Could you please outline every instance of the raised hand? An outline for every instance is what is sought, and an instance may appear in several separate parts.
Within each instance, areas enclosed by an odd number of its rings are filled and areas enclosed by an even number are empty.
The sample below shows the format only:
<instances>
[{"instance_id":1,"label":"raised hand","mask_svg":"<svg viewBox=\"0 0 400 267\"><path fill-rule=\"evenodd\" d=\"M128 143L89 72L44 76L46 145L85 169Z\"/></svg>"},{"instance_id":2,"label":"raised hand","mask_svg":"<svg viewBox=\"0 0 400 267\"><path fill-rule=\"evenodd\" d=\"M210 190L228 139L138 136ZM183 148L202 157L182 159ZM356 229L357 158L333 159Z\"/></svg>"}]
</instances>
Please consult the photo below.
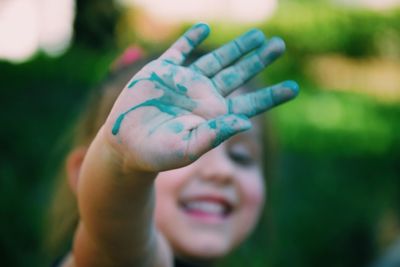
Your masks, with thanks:
<instances>
[{"instance_id":1,"label":"raised hand","mask_svg":"<svg viewBox=\"0 0 400 267\"><path fill-rule=\"evenodd\" d=\"M282 54L285 48L284 42L278 38L266 39L261 31L252 30L219 48L201 57L189 66L183 65L191 51L199 45L209 35L209 27L204 24L197 24L190 29L156 60L152 61L134 76L118 98L103 128L111 145L124 159L124 164L129 168L146 171L162 171L187 165L211 149L235 134L252 127L249 118L297 96L298 88L296 82L288 81L266 88L228 98L227 96L265 68Z\"/></svg>"}]
</instances>

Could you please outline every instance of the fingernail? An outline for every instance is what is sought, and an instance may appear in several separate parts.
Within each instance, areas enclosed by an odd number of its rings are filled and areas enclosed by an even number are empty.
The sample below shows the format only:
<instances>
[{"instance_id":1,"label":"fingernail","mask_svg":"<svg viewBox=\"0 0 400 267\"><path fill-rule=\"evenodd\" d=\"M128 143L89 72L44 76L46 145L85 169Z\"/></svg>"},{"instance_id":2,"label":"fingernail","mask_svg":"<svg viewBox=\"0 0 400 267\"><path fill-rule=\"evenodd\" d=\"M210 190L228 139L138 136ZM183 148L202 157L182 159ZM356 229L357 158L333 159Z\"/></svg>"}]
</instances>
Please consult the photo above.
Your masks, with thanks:
<instances>
[{"instance_id":1,"label":"fingernail","mask_svg":"<svg viewBox=\"0 0 400 267\"><path fill-rule=\"evenodd\" d=\"M268 41L272 44L273 44L276 50L280 50L280 51L284 52L286 48L286 45L283 39L279 37L273 36L275 37L273 37Z\"/></svg>"},{"instance_id":2,"label":"fingernail","mask_svg":"<svg viewBox=\"0 0 400 267\"><path fill-rule=\"evenodd\" d=\"M271 92L274 103L277 105L281 103L285 102L294 98L298 95L299 91L299 87L297 83L293 81L286 81L273 87Z\"/></svg>"},{"instance_id":3,"label":"fingernail","mask_svg":"<svg viewBox=\"0 0 400 267\"><path fill-rule=\"evenodd\" d=\"M284 87L287 87L291 89L294 93L296 95L298 95L299 91L299 87L298 83L292 80L289 80L282 83L283 88Z\"/></svg>"},{"instance_id":4,"label":"fingernail","mask_svg":"<svg viewBox=\"0 0 400 267\"><path fill-rule=\"evenodd\" d=\"M204 36L206 34L208 35L210 31L210 28L208 24L203 22L200 22L196 23L194 26L193 24L193 29L202 28Z\"/></svg>"}]
</instances>

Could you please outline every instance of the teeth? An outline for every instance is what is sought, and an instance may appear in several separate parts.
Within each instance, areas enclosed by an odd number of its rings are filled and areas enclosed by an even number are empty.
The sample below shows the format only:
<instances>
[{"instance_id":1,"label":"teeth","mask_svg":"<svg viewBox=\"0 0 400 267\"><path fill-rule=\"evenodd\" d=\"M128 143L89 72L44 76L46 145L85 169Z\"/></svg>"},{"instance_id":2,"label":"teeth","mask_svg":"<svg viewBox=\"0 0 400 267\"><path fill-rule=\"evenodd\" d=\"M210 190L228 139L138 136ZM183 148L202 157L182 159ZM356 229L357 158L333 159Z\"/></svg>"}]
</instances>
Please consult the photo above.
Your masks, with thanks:
<instances>
[{"instance_id":1,"label":"teeth","mask_svg":"<svg viewBox=\"0 0 400 267\"><path fill-rule=\"evenodd\" d=\"M185 205L188 210L193 211L198 211L213 214L224 214L225 210L225 207L220 203L205 201L191 201Z\"/></svg>"}]
</instances>

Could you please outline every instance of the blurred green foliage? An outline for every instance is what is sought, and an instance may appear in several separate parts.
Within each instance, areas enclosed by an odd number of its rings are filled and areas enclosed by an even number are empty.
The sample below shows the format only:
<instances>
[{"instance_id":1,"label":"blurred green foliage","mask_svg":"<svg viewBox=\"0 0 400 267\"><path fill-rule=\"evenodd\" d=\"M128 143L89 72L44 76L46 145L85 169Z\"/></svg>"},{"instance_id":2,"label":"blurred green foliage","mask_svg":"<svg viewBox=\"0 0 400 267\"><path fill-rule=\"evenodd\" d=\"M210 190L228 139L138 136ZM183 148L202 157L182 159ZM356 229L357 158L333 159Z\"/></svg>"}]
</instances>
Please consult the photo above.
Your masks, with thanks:
<instances>
[{"instance_id":1,"label":"blurred green foliage","mask_svg":"<svg viewBox=\"0 0 400 267\"><path fill-rule=\"evenodd\" d=\"M117 22L121 13L121 9L116 5L114 0L76 0L76 15L74 23L74 28L75 44L83 45L88 48L101 49L110 49L115 48L115 42L117 26L116 22Z\"/></svg>"},{"instance_id":2,"label":"blurred green foliage","mask_svg":"<svg viewBox=\"0 0 400 267\"><path fill-rule=\"evenodd\" d=\"M392 60L400 60L400 12L375 13L370 11L348 10L310 3L305 5L291 4L282 7L274 19L262 27L267 34L283 36L288 45L288 51L284 59L273 66L264 74L265 82L274 83L289 77L298 80L302 88L299 98L291 103L270 112L275 122L282 149L281 162L277 179L271 181L269 185L269 206L267 210L267 226L259 232L266 240L252 248L264 261L253 266L283 266L367 266L381 251L378 228L381 219L390 209L399 213L399 192L400 126L400 107L398 103L386 104L364 94L335 92L319 87L305 72L308 60L315 56L334 53L354 58L388 57ZM252 261L242 255L234 258L225 266L242 266ZM238 260L242 264L234 265Z\"/></svg>"},{"instance_id":3,"label":"blurred green foliage","mask_svg":"<svg viewBox=\"0 0 400 267\"><path fill-rule=\"evenodd\" d=\"M104 75L106 65L110 63L105 53L101 55L77 48L73 48L66 54L60 58L52 59L39 56L32 61L18 65L14 65L7 63L0 63L1 79L1 102L0 161L0 211L2 220L0 222L0 249L3 254L4 266L43 266L41 260L39 252L39 245L43 224L43 215L48 205L49 188L51 187L51 175L55 172L64 150L59 141L68 129L68 125L72 122L82 104L88 89Z\"/></svg>"},{"instance_id":4,"label":"blurred green foliage","mask_svg":"<svg viewBox=\"0 0 400 267\"><path fill-rule=\"evenodd\" d=\"M259 26L269 35L281 35L288 44L287 55L261 75L267 85L289 78L299 81L302 91L300 97L295 101L270 112L280 142L279 167L275 178L269 180L267 208L256 234L236 253L225 261L222 266L366 266L378 253L380 248L377 239L377 224L388 209L399 211L400 181L399 177L400 139L400 107L398 103L386 104L363 94L335 92L320 88L305 72L305 67L312 56L336 53L355 58L380 57L400 58L400 10L379 13L363 10L351 10L319 4L312 1L302 1L301 5L285 2L271 21ZM0 180L0 249L3 253L3 266L42 266L39 244L43 231L42 216L47 207L52 180L51 174L57 167L63 151L58 141L78 113L88 90L103 78L110 63L118 52L111 40L117 16L112 11L103 13L107 26L89 29L86 15L78 20L79 30L76 43L60 58L49 58L39 55L27 63L16 65L0 62L1 83ZM244 25L212 25L213 33L207 44L213 46L229 40L245 30ZM168 44L158 44L164 48ZM97 45L103 41L105 45Z\"/></svg>"}]
</instances>

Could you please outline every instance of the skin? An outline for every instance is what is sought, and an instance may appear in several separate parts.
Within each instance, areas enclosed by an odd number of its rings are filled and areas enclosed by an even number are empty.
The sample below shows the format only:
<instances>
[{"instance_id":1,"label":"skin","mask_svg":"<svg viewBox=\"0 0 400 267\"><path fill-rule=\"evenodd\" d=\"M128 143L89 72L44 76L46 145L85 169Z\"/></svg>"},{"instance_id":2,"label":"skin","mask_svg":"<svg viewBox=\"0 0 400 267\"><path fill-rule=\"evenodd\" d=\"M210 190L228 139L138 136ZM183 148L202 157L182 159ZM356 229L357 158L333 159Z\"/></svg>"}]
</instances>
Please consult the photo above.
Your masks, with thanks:
<instances>
[{"instance_id":1,"label":"skin","mask_svg":"<svg viewBox=\"0 0 400 267\"><path fill-rule=\"evenodd\" d=\"M277 58L285 49L283 41L277 37L266 40L262 32L255 30L251 31L211 53L201 58L188 67L181 66L188 54L207 37L209 30L205 24L199 24L192 28L157 60L150 63L135 75L117 101L106 123L106 127L110 128L113 136L109 136L109 142L118 150L129 148L127 152L137 166L132 166L136 169L151 171L161 171L186 165L233 135L251 128L249 118L290 99L297 95L298 88L296 83L289 81L267 88L232 98L226 98L229 94L258 73ZM131 132L140 133L146 140L146 147L129 137ZM170 130L172 124L183 124L183 131L176 133ZM166 151L160 150L160 144L170 149ZM130 151L135 151L140 157L133 155ZM144 159L143 154L149 155Z\"/></svg>"},{"instance_id":2,"label":"skin","mask_svg":"<svg viewBox=\"0 0 400 267\"><path fill-rule=\"evenodd\" d=\"M156 202L155 219L158 227L169 242L175 255L190 261L213 261L226 255L245 239L257 221L264 201L264 183L261 168L260 134L256 126L253 129L238 135L210 151L193 163L185 167L160 173L156 180ZM224 201L229 201L233 207L226 216L201 209L186 209L184 205L198 199L217 205ZM217 196L223 199L213 199Z\"/></svg>"},{"instance_id":3,"label":"skin","mask_svg":"<svg viewBox=\"0 0 400 267\"><path fill-rule=\"evenodd\" d=\"M248 169L236 164L231 152L233 145L228 139L253 127L250 118L294 97L299 93L297 84L290 81L251 92L228 97L231 93L274 61L285 50L284 42L278 38L266 39L262 32L253 30L200 58L189 66L183 66L186 56L210 34L206 24L197 24L190 29L159 58L149 63L133 77L116 101L106 121L90 145L79 169L79 179L75 184L80 216L80 222L76 233L69 266L172 266L172 255L194 259L213 259L225 255L244 239L255 223L263 200L262 181L258 164ZM161 215L168 210L177 215L179 226L191 238L185 238L173 228L174 218L169 214ZM198 194L203 194L199 208L182 209L179 205L189 205ZM225 208L221 216L221 206ZM241 152L247 149L238 147ZM220 176L224 182L218 181Z\"/></svg>"}]
</instances>

